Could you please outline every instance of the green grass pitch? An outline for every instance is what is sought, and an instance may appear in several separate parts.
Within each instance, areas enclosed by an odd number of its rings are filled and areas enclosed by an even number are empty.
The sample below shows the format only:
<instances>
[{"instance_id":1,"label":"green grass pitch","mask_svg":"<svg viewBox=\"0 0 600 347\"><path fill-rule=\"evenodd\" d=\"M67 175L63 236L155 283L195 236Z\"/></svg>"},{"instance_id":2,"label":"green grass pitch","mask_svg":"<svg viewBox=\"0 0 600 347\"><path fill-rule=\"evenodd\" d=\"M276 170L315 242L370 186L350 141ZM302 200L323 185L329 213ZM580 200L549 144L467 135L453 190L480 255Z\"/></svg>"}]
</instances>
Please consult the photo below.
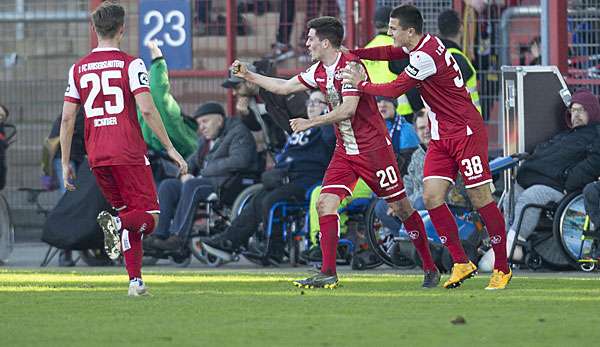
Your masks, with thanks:
<instances>
[{"instance_id":1,"label":"green grass pitch","mask_svg":"<svg viewBox=\"0 0 600 347\"><path fill-rule=\"evenodd\" d=\"M600 342L600 280L596 278L515 277L508 290L496 292L483 291L489 276L482 275L468 281L460 288L451 291L440 288L429 290L420 289L421 275L368 274L341 274L342 286L335 290L302 290L291 286L290 281L303 273L240 271L185 271L164 273L146 271L145 280L152 293L151 297L128 298L126 276L120 270L106 272L90 271L25 271L0 270L0 346L334 346L546 346L592 346Z\"/></svg>"}]
</instances>

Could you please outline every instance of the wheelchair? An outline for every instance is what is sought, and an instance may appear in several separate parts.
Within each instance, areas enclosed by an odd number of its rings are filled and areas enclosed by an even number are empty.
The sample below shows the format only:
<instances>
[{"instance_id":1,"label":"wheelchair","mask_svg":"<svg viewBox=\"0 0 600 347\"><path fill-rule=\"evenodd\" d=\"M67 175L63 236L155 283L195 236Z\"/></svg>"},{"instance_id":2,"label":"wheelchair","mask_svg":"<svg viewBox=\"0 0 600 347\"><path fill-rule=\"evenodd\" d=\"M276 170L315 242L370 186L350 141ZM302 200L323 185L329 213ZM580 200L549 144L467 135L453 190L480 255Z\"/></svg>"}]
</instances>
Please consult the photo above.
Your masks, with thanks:
<instances>
[{"instance_id":1,"label":"wheelchair","mask_svg":"<svg viewBox=\"0 0 600 347\"><path fill-rule=\"evenodd\" d=\"M385 228L377 217L374 209L378 200L374 200L368 210L366 224L369 244L371 248L380 258L382 262L391 267L399 269L411 269L420 264L420 259L404 227L397 231ZM459 206L448 206L455 217L459 232L459 237L469 259L475 262L490 248L489 237L478 214L470 208ZM429 240L431 253L441 271L451 271L452 261L447 248L442 246L438 235L431 221L427 211L419 211ZM526 157L522 154L498 158L490 162L490 168L493 175L515 167ZM505 194L499 198L502 202Z\"/></svg>"},{"instance_id":2,"label":"wheelchair","mask_svg":"<svg viewBox=\"0 0 600 347\"><path fill-rule=\"evenodd\" d=\"M230 224L233 207L240 192L249 187L254 186L259 179L260 174L253 172L241 172L231 177L219 187L216 192L209 195L205 200L200 202L198 207L195 212L194 219L191 227L182 235L183 241L181 246L175 250L163 250L152 248L144 248L144 265L150 265L154 264L160 259L170 259L179 267L185 267L189 266L192 256L202 263L212 267L217 267L222 265L227 261L207 253L201 245L200 238L215 235L225 231Z\"/></svg>"}]
</instances>

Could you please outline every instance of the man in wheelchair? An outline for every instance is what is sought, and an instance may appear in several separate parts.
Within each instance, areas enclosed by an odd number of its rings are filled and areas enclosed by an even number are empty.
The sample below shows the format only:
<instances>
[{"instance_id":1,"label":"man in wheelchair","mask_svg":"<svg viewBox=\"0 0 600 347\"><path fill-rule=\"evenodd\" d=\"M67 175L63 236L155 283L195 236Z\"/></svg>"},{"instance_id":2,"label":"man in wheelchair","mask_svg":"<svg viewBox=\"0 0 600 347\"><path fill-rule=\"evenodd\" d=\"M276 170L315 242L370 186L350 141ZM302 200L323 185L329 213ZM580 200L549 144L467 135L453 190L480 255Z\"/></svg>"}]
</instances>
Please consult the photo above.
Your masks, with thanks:
<instances>
[{"instance_id":1,"label":"man in wheelchair","mask_svg":"<svg viewBox=\"0 0 600 347\"><path fill-rule=\"evenodd\" d=\"M226 117L225 110L218 102L207 102L199 107L193 116L198 124L198 131L201 136L198 150L189 159L189 173L178 178L166 179L161 182L158 189L158 194L161 205L159 224L152 236L144 239L144 247L166 250L174 250L179 248L183 241L183 233L191 228L194 215L199 203L206 200L209 196L238 173L259 170L255 142L249 130L239 119Z\"/></svg>"},{"instance_id":2,"label":"man in wheelchair","mask_svg":"<svg viewBox=\"0 0 600 347\"><path fill-rule=\"evenodd\" d=\"M537 204L542 205L560 201L567 193L582 189L587 184L597 179L600 173L600 104L596 96L586 90L581 90L574 93L565 118L568 129L557 134L547 141L537 145L533 153L520 167L516 177L517 183L514 188L514 205L513 220L506 223L510 226L507 236L507 248L509 253L518 233L518 242L513 255L513 260L521 260L523 253L518 243L524 243L534 231L540 219L541 209L537 208L526 208L520 220L521 213L527 204Z\"/></svg>"},{"instance_id":3,"label":"man in wheelchair","mask_svg":"<svg viewBox=\"0 0 600 347\"><path fill-rule=\"evenodd\" d=\"M248 243L249 238L258 231L260 223L264 226L268 225L270 210L275 203L283 201L300 203L305 201L307 191L321 180L323 176L331 157L335 143L335 136L331 124L318 128L312 128L289 136L282 152L277 155L275 167L262 175L263 189L253 196L246 206L242 210L239 216L233 220L231 225L226 232L202 239L202 245L208 253L223 259L228 259ZM269 258L277 262L281 262L283 257L282 225L276 225L272 232ZM309 118L317 117L327 110L324 95L319 91L313 91L307 102Z\"/></svg>"}]
</instances>

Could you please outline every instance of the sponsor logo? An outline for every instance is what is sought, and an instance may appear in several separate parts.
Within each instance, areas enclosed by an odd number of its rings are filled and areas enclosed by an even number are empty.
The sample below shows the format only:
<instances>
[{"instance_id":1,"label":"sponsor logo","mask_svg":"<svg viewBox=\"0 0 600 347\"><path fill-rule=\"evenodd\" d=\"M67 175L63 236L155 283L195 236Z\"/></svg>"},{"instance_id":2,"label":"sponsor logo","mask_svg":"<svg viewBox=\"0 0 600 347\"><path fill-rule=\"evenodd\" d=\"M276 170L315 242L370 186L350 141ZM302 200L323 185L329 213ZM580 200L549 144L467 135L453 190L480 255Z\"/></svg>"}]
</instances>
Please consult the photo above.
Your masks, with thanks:
<instances>
[{"instance_id":1,"label":"sponsor logo","mask_svg":"<svg viewBox=\"0 0 600 347\"><path fill-rule=\"evenodd\" d=\"M502 237L498 235L496 235L492 237L491 236L490 240L492 244L500 244L502 240Z\"/></svg>"},{"instance_id":2,"label":"sponsor logo","mask_svg":"<svg viewBox=\"0 0 600 347\"><path fill-rule=\"evenodd\" d=\"M66 89L66 93L69 93L70 89L70 85L67 85Z\"/></svg>"},{"instance_id":3,"label":"sponsor logo","mask_svg":"<svg viewBox=\"0 0 600 347\"><path fill-rule=\"evenodd\" d=\"M325 79L321 78L316 78L316 82L325 82Z\"/></svg>"},{"instance_id":4,"label":"sponsor logo","mask_svg":"<svg viewBox=\"0 0 600 347\"><path fill-rule=\"evenodd\" d=\"M445 236L441 236L440 239L441 243L444 244L447 242L447 238Z\"/></svg>"},{"instance_id":5,"label":"sponsor logo","mask_svg":"<svg viewBox=\"0 0 600 347\"><path fill-rule=\"evenodd\" d=\"M149 85L149 81L148 74L145 72L139 72L138 75L138 79L140 84L143 85L147 86Z\"/></svg>"},{"instance_id":6,"label":"sponsor logo","mask_svg":"<svg viewBox=\"0 0 600 347\"><path fill-rule=\"evenodd\" d=\"M409 64L405 69L405 71L409 74L413 76L415 76L419 73L419 69L415 68L413 65Z\"/></svg>"},{"instance_id":7,"label":"sponsor logo","mask_svg":"<svg viewBox=\"0 0 600 347\"><path fill-rule=\"evenodd\" d=\"M415 240L419 238L419 232L415 230L412 230L408 232L409 237L413 240Z\"/></svg>"},{"instance_id":8,"label":"sponsor logo","mask_svg":"<svg viewBox=\"0 0 600 347\"><path fill-rule=\"evenodd\" d=\"M98 127L107 126L117 125L117 118L115 117L110 117L108 118L94 119L94 127Z\"/></svg>"}]
</instances>

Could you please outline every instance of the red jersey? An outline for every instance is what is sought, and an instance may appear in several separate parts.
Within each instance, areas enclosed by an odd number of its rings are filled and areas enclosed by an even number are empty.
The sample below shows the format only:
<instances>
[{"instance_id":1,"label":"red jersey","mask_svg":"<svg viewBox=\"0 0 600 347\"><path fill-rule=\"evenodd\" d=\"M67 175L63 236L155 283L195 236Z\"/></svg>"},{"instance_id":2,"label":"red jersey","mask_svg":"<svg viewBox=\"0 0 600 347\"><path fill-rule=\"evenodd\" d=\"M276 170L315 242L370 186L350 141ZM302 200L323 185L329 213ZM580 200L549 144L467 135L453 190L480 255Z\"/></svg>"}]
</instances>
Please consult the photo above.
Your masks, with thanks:
<instances>
[{"instance_id":1,"label":"red jersey","mask_svg":"<svg viewBox=\"0 0 600 347\"><path fill-rule=\"evenodd\" d=\"M361 96L355 113L353 117L335 124L335 130L337 141L335 150L344 150L347 155L354 155L378 149L391 144L385 122L377 107L374 97L362 93L353 87L346 85L342 86L342 79L339 71L345 67L350 62L362 63L357 56L347 53L339 53L335 63L330 66L326 66L321 62L317 62L304 72L296 76L300 82L310 89L320 89L326 97L330 111L341 104L343 96Z\"/></svg>"},{"instance_id":2,"label":"red jersey","mask_svg":"<svg viewBox=\"0 0 600 347\"><path fill-rule=\"evenodd\" d=\"M387 46L353 50L352 52L364 59L379 60L395 60L409 58L410 63L400 75L392 82L381 84L372 84L367 81L359 83L358 89L368 94L397 97L405 93L414 86L418 89L428 109L432 140L465 136L484 130L484 125L481 115L473 104L457 63L440 39L430 34L425 34L412 52L405 48Z\"/></svg>"},{"instance_id":3,"label":"red jersey","mask_svg":"<svg viewBox=\"0 0 600 347\"><path fill-rule=\"evenodd\" d=\"M147 148L142 136L137 116L136 109L135 95L144 92L149 92L149 84L147 70L142 60L128 55L116 48L97 48L73 65L69 71L68 86L63 100L74 103L82 103L85 111L85 144L91 168L103 166L124 165L144 165L148 162L145 156Z\"/></svg>"}]
</instances>

